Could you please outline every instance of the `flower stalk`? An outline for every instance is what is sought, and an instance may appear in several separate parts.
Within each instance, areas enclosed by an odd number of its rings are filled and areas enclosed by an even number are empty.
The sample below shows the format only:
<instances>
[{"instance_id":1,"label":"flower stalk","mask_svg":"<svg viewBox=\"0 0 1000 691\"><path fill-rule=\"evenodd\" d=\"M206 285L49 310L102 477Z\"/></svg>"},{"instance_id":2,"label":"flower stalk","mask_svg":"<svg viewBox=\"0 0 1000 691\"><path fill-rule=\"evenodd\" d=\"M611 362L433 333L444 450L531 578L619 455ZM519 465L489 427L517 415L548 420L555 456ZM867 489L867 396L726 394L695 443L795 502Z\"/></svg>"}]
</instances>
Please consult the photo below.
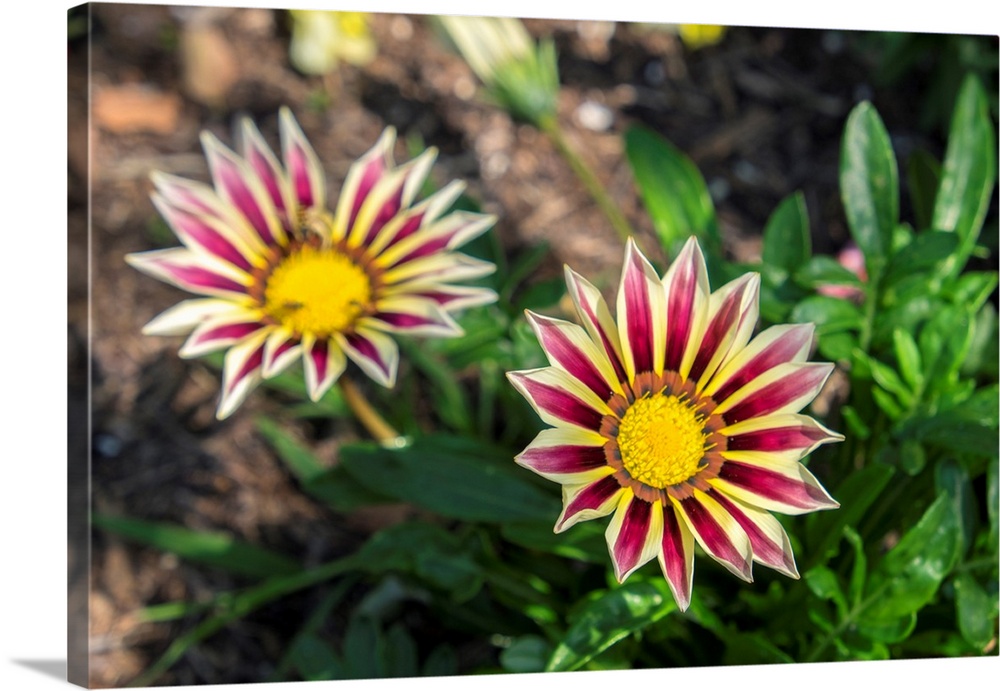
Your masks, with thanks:
<instances>
[{"instance_id":1,"label":"flower stalk","mask_svg":"<svg viewBox=\"0 0 1000 691\"><path fill-rule=\"evenodd\" d=\"M357 419L373 437L377 441L384 446L391 447L398 446L402 437L397 430L388 423L374 408L356 383L347 376L342 376L339 381L339 386L346 402Z\"/></svg>"}]
</instances>

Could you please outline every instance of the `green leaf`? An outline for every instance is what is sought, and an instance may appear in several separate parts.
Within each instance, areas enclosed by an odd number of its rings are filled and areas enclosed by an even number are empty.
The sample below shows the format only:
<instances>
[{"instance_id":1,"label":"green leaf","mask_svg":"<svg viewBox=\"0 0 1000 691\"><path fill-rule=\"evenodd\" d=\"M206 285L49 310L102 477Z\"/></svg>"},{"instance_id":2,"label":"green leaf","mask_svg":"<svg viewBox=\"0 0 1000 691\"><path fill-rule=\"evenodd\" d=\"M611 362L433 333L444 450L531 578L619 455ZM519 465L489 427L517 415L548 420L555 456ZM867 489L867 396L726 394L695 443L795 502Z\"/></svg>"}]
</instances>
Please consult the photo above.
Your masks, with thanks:
<instances>
[{"instance_id":1,"label":"green leaf","mask_svg":"<svg viewBox=\"0 0 1000 691\"><path fill-rule=\"evenodd\" d=\"M766 264L781 268L790 274L802 267L810 258L812 253L808 214L803 193L797 191L784 199L773 212L766 225L763 234L762 260Z\"/></svg>"},{"instance_id":2,"label":"green leaf","mask_svg":"<svg viewBox=\"0 0 1000 691\"><path fill-rule=\"evenodd\" d=\"M959 520L950 497L942 492L916 524L885 557L871 577L870 592L878 595L862 616L862 621L873 626L889 624L919 611L934 597L942 581L952 569L959 555L961 536Z\"/></svg>"},{"instance_id":3,"label":"green leaf","mask_svg":"<svg viewBox=\"0 0 1000 691\"><path fill-rule=\"evenodd\" d=\"M971 75L963 82L952 118L940 185L934 207L932 226L936 229L956 233L960 242L960 250L950 258L944 270L945 274L958 275L974 247L993 193L997 170L995 135L985 94L979 80Z\"/></svg>"},{"instance_id":4,"label":"green leaf","mask_svg":"<svg viewBox=\"0 0 1000 691\"><path fill-rule=\"evenodd\" d=\"M986 494L988 518L989 518L991 544L995 546L997 542L998 533L1000 533L1000 516L1000 485L998 467L1000 463L996 457L987 464L986 481L987 485Z\"/></svg>"},{"instance_id":5,"label":"green leaf","mask_svg":"<svg viewBox=\"0 0 1000 691\"><path fill-rule=\"evenodd\" d=\"M394 678L402 678L419 676L418 652L416 643L402 624L394 624L388 631L385 638L384 657L384 676Z\"/></svg>"},{"instance_id":6,"label":"green leaf","mask_svg":"<svg viewBox=\"0 0 1000 691\"><path fill-rule=\"evenodd\" d=\"M796 305L791 314L791 321L797 323L813 322L817 327L817 334L820 336L841 331L860 328L863 320L862 314L856 305L849 301L827 296L816 295L807 298Z\"/></svg>"},{"instance_id":7,"label":"green leaf","mask_svg":"<svg viewBox=\"0 0 1000 691\"><path fill-rule=\"evenodd\" d=\"M813 546L810 552L812 563L824 563L834 554L830 552L840 540L845 526L856 525L878 498L894 474L893 468L887 465L873 464L850 474L832 495L841 502L841 507L835 511L811 514L808 529L808 540Z\"/></svg>"},{"instance_id":8,"label":"green leaf","mask_svg":"<svg viewBox=\"0 0 1000 691\"><path fill-rule=\"evenodd\" d=\"M318 681L344 678L344 666L332 648L315 634L308 634L298 637L289 654L291 663L297 670L305 681Z\"/></svg>"},{"instance_id":9,"label":"green leaf","mask_svg":"<svg viewBox=\"0 0 1000 691\"><path fill-rule=\"evenodd\" d=\"M852 546L854 554L854 561L850 578L848 595L851 608L856 608L861 603L867 576L867 559L865 554L863 541L858 533L850 526L844 526L844 536Z\"/></svg>"},{"instance_id":10,"label":"green leaf","mask_svg":"<svg viewBox=\"0 0 1000 691\"><path fill-rule=\"evenodd\" d=\"M890 284L940 263L952 254L958 246L958 239L954 233L931 230L916 235L912 242L893 255L889 262L884 278L887 284Z\"/></svg>"},{"instance_id":11,"label":"green leaf","mask_svg":"<svg viewBox=\"0 0 1000 691\"><path fill-rule=\"evenodd\" d=\"M408 522L384 529L375 534L359 549L354 558L359 569L376 574L383 574L391 571L412 574L428 585L448 593L456 601L468 600L482 587L483 573L470 554L470 549L455 535L437 525L421 522Z\"/></svg>"},{"instance_id":12,"label":"green leaf","mask_svg":"<svg viewBox=\"0 0 1000 691\"><path fill-rule=\"evenodd\" d=\"M223 533L196 531L178 526L135 519L95 514L92 519L95 526L145 545L176 554L181 558L219 568L234 574L258 578L288 575L298 572L301 567L295 560L285 555L263 548L240 542Z\"/></svg>"},{"instance_id":13,"label":"green leaf","mask_svg":"<svg viewBox=\"0 0 1000 691\"><path fill-rule=\"evenodd\" d=\"M328 468L316 458L312 452L295 440L274 421L268 418L261 417L256 420L258 430L275 450L293 475L301 482L307 482L324 473Z\"/></svg>"},{"instance_id":14,"label":"green leaf","mask_svg":"<svg viewBox=\"0 0 1000 691\"><path fill-rule=\"evenodd\" d=\"M539 636L529 634L517 638L505 649L501 652L499 657L501 665L505 671L517 673L532 673L545 671L547 661L552 651L552 647L547 640Z\"/></svg>"},{"instance_id":15,"label":"green leaf","mask_svg":"<svg viewBox=\"0 0 1000 691\"><path fill-rule=\"evenodd\" d=\"M837 608L838 616L842 619L846 616L849 608L836 575L832 570L821 565L813 568L803 574L806 584L814 595L823 600L832 601Z\"/></svg>"},{"instance_id":16,"label":"green leaf","mask_svg":"<svg viewBox=\"0 0 1000 691\"><path fill-rule=\"evenodd\" d=\"M852 237L865 256L869 274L875 274L889 255L893 232L898 222L898 177L896 160L887 131L874 107L867 101L855 107L848 118L841 147L840 184L842 201Z\"/></svg>"},{"instance_id":17,"label":"green leaf","mask_svg":"<svg viewBox=\"0 0 1000 691\"><path fill-rule=\"evenodd\" d=\"M901 379L899 375L892 367L881 362L857 349L853 354L856 361L863 361L870 371L875 383L887 391L895 395L902 405L908 407L913 403L913 393Z\"/></svg>"},{"instance_id":18,"label":"green leaf","mask_svg":"<svg viewBox=\"0 0 1000 691\"><path fill-rule=\"evenodd\" d=\"M856 274L838 262L835 258L824 255L817 255L806 262L799 264L795 272L795 280L801 285L808 288L813 288L826 285L843 285L859 287L863 284Z\"/></svg>"},{"instance_id":19,"label":"green leaf","mask_svg":"<svg viewBox=\"0 0 1000 691\"><path fill-rule=\"evenodd\" d=\"M917 390L922 387L924 379L920 354L916 342L910 333L899 329L894 329L893 337L894 352L898 366L903 378L912 390Z\"/></svg>"},{"instance_id":20,"label":"green leaf","mask_svg":"<svg viewBox=\"0 0 1000 691\"><path fill-rule=\"evenodd\" d=\"M958 305L964 305L975 311L980 309L993 292L997 285L998 275L994 272L970 271L964 273L949 286L947 292L951 301Z\"/></svg>"},{"instance_id":21,"label":"green leaf","mask_svg":"<svg viewBox=\"0 0 1000 691\"><path fill-rule=\"evenodd\" d=\"M385 647L385 642L375 621L367 617L354 616L350 619L344 637L342 652L343 657L344 677L348 679L369 679L384 676L382 667Z\"/></svg>"},{"instance_id":22,"label":"green leaf","mask_svg":"<svg viewBox=\"0 0 1000 691\"><path fill-rule=\"evenodd\" d=\"M915 612L892 618L869 620L864 619L858 622L858 631L870 639L884 643L897 643L907 639L916 627L917 617Z\"/></svg>"},{"instance_id":23,"label":"green leaf","mask_svg":"<svg viewBox=\"0 0 1000 691\"><path fill-rule=\"evenodd\" d=\"M997 599L988 595L985 591L967 571L956 576L954 583L956 598L956 610L959 630L964 638L973 646L983 651L993 638L997 613Z\"/></svg>"},{"instance_id":24,"label":"green leaf","mask_svg":"<svg viewBox=\"0 0 1000 691\"><path fill-rule=\"evenodd\" d=\"M935 488L938 493L946 494L952 502L952 508L959 519L959 531L960 537L959 556L965 555L972 543L978 523L978 508L968 471L964 467L952 458L940 460L935 467Z\"/></svg>"},{"instance_id":25,"label":"green leaf","mask_svg":"<svg viewBox=\"0 0 1000 691\"><path fill-rule=\"evenodd\" d=\"M972 340L974 323L972 316L967 308L956 306L936 313L925 325L917 338L928 381L928 391L941 392L953 384L957 379L958 372L965 358Z\"/></svg>"},{"instance_id":26,"label":"green leaf","mask_svg":"<svg viewBox=\"0 0 1000 691\"><path fill-rule=\"evenodd\" d=\"M907 167L911 203L914 211L914 216L917 228L923 230L931 227L934 204L941 177L941 164L929 153L922 149L916 151L910 156Z\"/></svg>"},{"instance_id":27,"label":"green leaf","mask_svg":"<svg viewBox=\"0 0 1000 691\"><path fill-rule=\"evenodd\" d=\"M348 512L360 507L388 503L393 501L384 495L374 492L358 482L339 466L327 467L307 448L297 441L272 420L260 417L257 421L258 429L271 445L306 492L337 511Z\"/></svg>"},{"instance_id":28,"label":"green leaf","mask_svg":"<svg viewBox=\"0 0 1000 691\"><path fill-rule=\"evenodd\" d=\"M722 662L727 665L768 664L780 664L795 662L792 658L773 644L769 639L769 634L762 632L734 632L725 637L726 650Z\"/></svg>"},{"instance_id":29,"label":"green leaf","mask_svg":"<svg viewBox=\"0 0 1000 691\"><path fill-rule=\"evenodd\" d=\"M458 673L458 662L457 657L452 647L447 644L441 644L433 649L426 659L424 663L422 672L423 676L433 677L454 675Z\"/></svg>"},{"instance_id":30,"label":"green leaf","mask_svg":"<svg viewBox=\"0 0 1000 691\"><path fill-rule=\"evenodd\" d=\"M676 606L664 583L634 582L605 592L587 605L558 644L549 660L546 671L566 671L579 669L595 656L629 635L646 627L675 610Z\"/></svg>"},{"instance_id":31,"label":"green leaf","mask_svg":"<svg viewBox=\"0 0 1000 691\"><path fill-rule=\"evenodd\" d=\"M447 517L473 521L499 522L537 520L553 520L554 498L534 484L513 461L513 454L472 439L439 435L417 438L410 446L391 450L373 443L363 443L343 446L340 450L341 464L357 481L369 489L422 507Z\"/></svg>"},{"instance_id":32,"label":"green leaf","mask_svg":"<svg viewBox=\"0 0 1000 691\"><path fill-rule=\"evenodd\" d=\"M550 524L537 522L514 522L501 524L501 534L504 539L516 545L590 563L605 564L608 558L605 528L597 522L580 522L564 533L555 534Z\"/></svg>"},{"instance_id":33,"label":"green leaf","mask_svg":"<svg viewBox=\"0 0 1000 691\"><path fill-rule=\"evenodd\" d=\"M624 133L626 154L645 206L652 220L656 234L665 252L672 257L675 248L693 234L705 241L710 249L720 247L718 229L714 206L703 177L692 161L663 137L644 127L634 125Z\"/></svg>"}]
</instances>

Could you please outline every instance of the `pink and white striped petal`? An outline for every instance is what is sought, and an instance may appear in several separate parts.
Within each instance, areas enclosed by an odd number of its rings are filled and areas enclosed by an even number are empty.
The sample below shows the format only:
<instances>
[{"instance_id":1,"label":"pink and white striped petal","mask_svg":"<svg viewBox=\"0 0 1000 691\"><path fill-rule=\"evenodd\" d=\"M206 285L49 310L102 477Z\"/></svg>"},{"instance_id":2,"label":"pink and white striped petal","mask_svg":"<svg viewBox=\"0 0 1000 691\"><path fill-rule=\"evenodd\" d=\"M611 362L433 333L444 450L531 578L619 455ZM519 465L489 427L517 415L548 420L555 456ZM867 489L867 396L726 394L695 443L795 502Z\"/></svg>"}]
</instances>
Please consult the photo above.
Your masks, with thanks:
<instances>
[{"instance_id":1,"label":"pink and white striped petal","mask_svg":"<svg viewBox=\"0 0 1000 691\"><path fill-rule=\"evenodd\" d=\"M374 259L374 264L380 267L389 268L449 249L457 248L483 233L495 223L496 218L488 215L456 211L450 214L445 218L410 235L404 239L395 242Z\"/></svg>"},{"instance_id":2,"label":"pink and white striped petal","mask_svg":"<svg viewBox=\"0 0 1000 691\"><path fill-rule=\"evenodd\" d=\"M246 310L230 313L201 323L191 334L179 351L179 356L186 359L194 358L229 347L255 333L262 328L269 330L273 327L261 327L261 312L254 310Z\"/></svg>"},{"instance_id":3,"label":"pink and white striped petal","mask_svg":"<svg viewBox=\"0 0 1000 691\"><path fill-rule=\"evenodd\" d=\"M383 229L389 221L398 215L401 210L408 207L424 182L437 155L436 149L431 148L412 161L386 173L373 186L361 206L350 220L348 227L347 247L368 247Z\"/></svg>"},{"instance_id":4,"label":"pink and white striped petal","mask_svg":"<svg viewBox=\"0 0 1000 691\"><path fill-rule=\"evenodd\" d=\"M208 255L197 253L185 248L171 248L126 255L125 261L138 270L193 293L242 301L246 296L248 287L252 282L251 277L230 264L214 259Z\"/></svg>"},{"instance_id":5,"label":"pink and white striped petal","mask_svg":"<svg viewBox=\"0 0 1000 691\"><path fill-rule=\"evenodd\" d=\"M394 128L387 128L373 147L350 167L340 194L334 222L334 238L347 237L363 205L375 186L393 166L392 150L396 137Z\"/></svg>"},{"instance_id":6,"label":"pink and white striped petal","mask_svg":"<svg viewBox=\"0 0 1000 691\"><path fill-rule=\"evenodd\" d=\"M298 206L283 168L272 150L264 140L257 127L250 118L243 118L241 124L241 150L246 161L266 191L274 206L284 229L289 234L297 223L296 215Z\"/></svg>"},{"instance_id":7,"label":"pink and white striped petal","mask_svg":"<svg viewBox=\"0 0 1000 691\"><path fill-rule=\"evenodd\" d=\"M242 239L236 231L208 214L198 214L171 205L161 194L153 193L152 198L154 205L183 244L192 250L206 253L245 272L251 272L256 268L264 267L265 262L258 252Z\"/></svg>"},{"instance_id":8,"label":"pink and white striped petal","mask_svg":"<svg viewBox=\"0 0 1000 691\"><path fill-rule=\"evenodd\" d=\"M319 401L346 368L347 360L343 350L331 339L317 339L310 337L304 340L302 350L305 375L308 393L312 401Z\"/></svg>"},{"instance_id":9,"label":"pink and white striped petal","mask_svg":"<svg viewBox=\"0 0 1000 691\"><path fill-rule=\"evenodd\" d=\"M708 316L710 291L707 270L704 257L696 239L691 236L663 278L662 282L666 297L666 339L663 369L674 371L686 378L699 351Z\"/></svg>"},{"instance_id":10,"label":"pink and white striped petal","mask_svg":"<svg viewBox=\"0 0 1000 691\"><path fill-rule=\"evenodd\" d=\"M288 242L284 229L269 195L250 166L210 133L206 131L202 133L201 139L217 194L234 207L243 215L265 245L284 245Z\"/></svg>"},{"instance_id":11,"label":"pink and white striped petal","mask_svg":"<svg viewBox=\"0 0 1000 691\"><path fill-rule=\"evenodd\" d=\"M541 346L551 364L561 369L582 383L603 400L608 400L613 393L625 394L614 370L604 351L593 342L585 330L576 324L535 314L529 311L526 315L535 332Z\"/></svg>"},{"instance_id":12,"label":"pink and white striped petal","mask_svg":"<svg viewBox=\"0 0 1000 691\"><path fill-rule=\"evenodd\" d=\"M701 344L688 375L690 379L697 382L697 391L702 390L715 374L735 353L739 353L749 342L758 318L758 300L760 281L760 274L750 273L737 278L713 293L709 300L709 311L706 327L701 338Z\"/></svg>"},{"instance_id":13,"label":"pink and white striped petal","mask_svg":"<svg viewBox=\"0 0 1000 691\"><path fill-rule=\"evenodd\" d=\"M265 346L261 373L263 378L268 379L273 377L282 372L296 360L302 352L301 339L290 329L286 327L276 327L266 341Z\"/></svg>"},{"instance_id":14,"label":"pink and white striped petal","mask_svg":"<svg viewBox=\"0 0 1000 691\"><path fill-rule=\"evenodd\" d=\"M566 427L556 427L542 430L528 446L514 459L516 463L531 470L545 478L564 484L580 484L590 482L607 475L607 464L603 448L606 439L595 431Z\"/></svg>"},{"instance_id":15,"label":"pink and white striped petal","mask_svg":"<svg viewBox=\"0 0 1000 691\"><path fill-rule=\"evenodd\" d=\"M598 289L567 266L564 271L569 295L573 301L580 319L593 341L602 347L620 382L626 382L624 358L616 324L604 299Z\"/></svg>"},{"instance_id":16,"label":"pink and white striped petal","mask_svg":"<svg viewBox=\"0 0 1000 691\"><path fill-rule=\"evenodd\" d=\"M246 397L261 381L261 367L265 342L268 336L268 329L262 328L255 334L246 338L229 349L224 360L221 398L216 415L219 420L224 419L233 413Z\"/></svg>"},{"instance_id":17,"label":"pink and white striped petal","mask_svg":"<svg viewBox=\"0 0 1000 691\"><path fill-rule=\"evenodd\" d=\"M366 248L366 253L371 256L377 256L386 248L407 238L421 229L431 225L454 204L465 188L465 184L460 181L453 181L414 206L401 209L399 213L385 225Z\"/></svg>"},{"instance_id":18,"label":"pink and white striped petal","mask_svg":"<svg viewBox=\"0 0 1000 691\"><path fill-rule=\"evenodd\" d=\"M662 373L666 339L666 298L662 284L653 267L638 249L633 239L629 238L627 243L624 267L619 287L617 303L618 330L624 356L624 361L629 379L634 379L638 373L648 372Z\"/></svg>"},{"instance_id":19,"label":"pink and white striped petal","mask_svg":"<svg viewBox=\"0 0 1000 691\"><path fill-rule=\"evenodd\" d=\"M708 494L718 502L720 506L732 516L748 536L753 552L753 560L774 569L791 578L799 578L790 541L780 522L769 513L741 503L717 490L713 490Z\"/></svg>"},{"instance_id":20,"label":"pink and white striped petal","mask_svg":"<svg viewBox=\"0 0 1000 691\"><path fill-rule=\"evenodd\" d=\"M798 414L779 414L751 418L739 423L725 427L719 431L727 437L727 450L732 451L766 452L787 461L797 461L809 454L822 444L844 440L844 436L828 429L809 416Z\"/></svg>"},{"instance_id":21,"label":"pink and white striped petal","mask_svg":"<svg viewBox=\"0 0 1000 691\"><path fill-rule=\"evenodd\" d=\"M734 424L751 418L782 413L796 413L815 398L834 368L832 363L796 363L781 364L752 380L720 403L714 412L723 416L727 423Z\"/></svg>"},{"instance_id":22,"label":"pink and white striped petal","mask_svg":"<svg viewBox=\"0 0 1000 691\"><path fill-rule=\"evenodd\" d=\"M563 502L563 509L554 527L554 532L559 533L563 532L578 522L606 516L614 510L625 491L613 476L613 471L609 466L604 477L589 483L562 486Z\"/></svg>"},{"instance_id":23,"label":"pink and white striped petal","mask_svg":"<svg viewBox=\"0 0 1000 691\"><path fill-rule=\"evenodd\" d=\"M241 305L230 300L214 298L196 298L185 300L162 312L143 327L142 331L143 335L166 336L179 336L188 334L197 326L203 322L236 311L242 312L245 308Z\"/></svg>"},{"instance_id":24,"label":"pink and white striped petal","mask_svg":"<svg viewBox=\"0 0 1000 691\"><path fill-rule=\"evenodd\" d=\"M663 519L662 537L658 559L662 571L680 611L685 611L690 604L693 582L694 558L694 538L685 521L678 518L676 509L671 505L662 507L661 511Z\"/></svg>"},{"instance_id":25,"label":"pink and white striped petal","mask_svg":"<svg viewBox=\"0 0 1000 691\"><path fill-rule=\"evenodd\" d=\"M588 430L599 430L603 415L612 414L606 403L595 395L592 391L562 370L554 367L546 367L533 370L508 372L508 379L529 402L546 423L556 426L572 425Z\"/></svg>"},{"instance_id":26,"label":"pink and white striped petal","mask_svg":"<svg viewBox=\"0 0 1000 691\"><path fill-rule=\"evenodd\" d=\"M318 158L289 109L284 106L279 113L279 133L285 169L291 191L299 210L314 209L324 209L326 205L326 179Z\"/></svg>"},{"instance_id":27,"label":"pink and white striped petal","mask_svg":"<svg viewBox=\"0 0 1000 691\"><path fill-rule=\"evenodd\" d=\"M494 264L454 252L441 252L436 254L419 258L388 270L383 276L384 285L391 286L411 281L451 282L481 278L492 273L496 268Z\"/></svg>"},{"instance_id":28,"label":"pink and white striped petal","mask_svg":"<svg viewBox=\"0 0 1000 691\"><path fill-rule=\"evenodd\" d=\"M335 334L336 342L351 360L376 382L389 389L394 385L398 367L399 356L398 345L391 337L373 328L362 326L360 322L353 334Z\"/></svg>"},{"instance_id":29,"label":"pink and white striped petal","mask_svg":"<svg viewBox=\"0 0 1000 691\"><path fill-rule=\"evenodd\" d=\"M447 311L451 312L492 303L496 301L498 295L492 289L466 286L443 284L432 282L414 282L393 286L385 289L384 294L390 296L405 294L433 301Z\"/></svg>"},{"instance_id":30,"label":"pink and white striped petal","mask_svg":"<svg viewBox=\"0 0 1000 691\"><path fill-rule=\"evenodd\" d=\"M736 520L716 501L703 491L695 489L692 496L683 500L678 500L671 497L671 501L701 547L712 557L739 578L752 583L752 546L746 533Z\"/></svg>"},{"instance_id":31,"label":"pink and white striped petal","mask_svg":"<svg viewBox=\"0 0 1000 691\"><path fill-rule=\"evenodd\" d=\"M840 504L832 498L808 469L798 462L789 462L764 452L728 451L722 453L726 461L720 469L719 477L708 481L716 489L754 507L789 515L798 515L814 511L837 508Z\"/></svg>"},{"instance_id":32,"label":"pink and white striped petal","mask_svg":"<svg viewBox=\"0 0 1000 691\"><path fill-rule=\"evenodd\" d=\"M757 335L743 350L739 352L722 367L703 390L705 394L711 396L717 401L724 401L741 387L781 364L804 361L810 352L814 330L814 324L774 325Z\"/></svg>"},{"instance_id":33,"label":"pink and white striped petal","mask_svg":"<svg viewBox=\"0 0 1000 691\"><path fill-rule=\"evenodd\" d=\"M616 578L620 584L638 568L655 558L660 553L663 534L663 506L658 502L654 504L634 497L631 489L626 489L608 526L605 534L611 556Z\"/></svg>"},{"instance_id":34,"label":"pink and white striped petal","mask_svg":"<svg viewBox=\"0 0 1000 691\"><path fill-rule=\"evenodd\" d=\"M377 312L367 320L373 324L378 324L380 329L392 333L402 333L423 336L454 337L463 334L462 330L450 315L437 304L430 300L406 295L399 295L383 298L375 304Z\"/></svg>"}]
</instances>

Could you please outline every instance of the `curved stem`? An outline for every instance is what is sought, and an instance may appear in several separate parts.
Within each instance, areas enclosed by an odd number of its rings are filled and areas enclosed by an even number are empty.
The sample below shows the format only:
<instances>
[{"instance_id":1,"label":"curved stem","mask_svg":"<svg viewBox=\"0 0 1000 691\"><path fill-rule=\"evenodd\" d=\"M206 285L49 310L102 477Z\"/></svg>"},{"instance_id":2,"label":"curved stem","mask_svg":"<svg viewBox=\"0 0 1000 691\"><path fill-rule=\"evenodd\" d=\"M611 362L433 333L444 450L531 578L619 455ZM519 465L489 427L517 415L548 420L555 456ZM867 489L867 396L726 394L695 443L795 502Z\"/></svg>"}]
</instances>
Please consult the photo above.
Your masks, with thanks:
<instances>
[{"instance_id":1,"label":"curved stem","mask_svg":"<svg viewBox=\"0 0 1000 691\"><path fill-rule=\"evenodd\" d=\"M395 446L401 435L377 412L364 395L359 387L349 378L342 375L338 383L345 399L355 416L375 439L383 445Z\"/></svg>"},{"instance_id":2,"label":"curved stem","mask_svg":"<svg viewBox=\"0 0 1000 691\"><path fill-rule=\"evenodd\" d=\"M560 153L586 188L598 206L611 223L623 242L633 235L632 229L621 210L612 199L593 171L579 155L566 138L554 116L542 117L538 122L538 126L552 141Z\"/></svg>"}]
</instances>

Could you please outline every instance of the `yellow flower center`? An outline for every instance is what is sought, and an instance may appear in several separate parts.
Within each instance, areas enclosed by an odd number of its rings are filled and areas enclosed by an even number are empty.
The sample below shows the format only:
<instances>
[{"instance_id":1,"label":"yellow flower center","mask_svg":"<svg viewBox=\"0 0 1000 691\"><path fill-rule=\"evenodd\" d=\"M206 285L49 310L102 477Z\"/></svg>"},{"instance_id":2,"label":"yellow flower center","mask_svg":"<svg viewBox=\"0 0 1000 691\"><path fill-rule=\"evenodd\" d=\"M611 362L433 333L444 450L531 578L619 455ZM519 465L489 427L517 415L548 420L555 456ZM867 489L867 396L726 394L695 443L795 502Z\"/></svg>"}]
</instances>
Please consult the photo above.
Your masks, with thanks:
<instances>
[{"instance_id":1,"label":"yellow flower center","mask_svg":"<svg viewBox=\"0 0 1000 691\"><path fill-rule=\"evenodd\" d=\"M687 480L699 471L705 454L705 435L702 417L686 403L672 395L659 394L649 397L638 398L627 410L620 423L617 439L624 467L633 479L654 488L663 489Z\"/></svg>"},{"instance_id":2,"label":"yellow flower center","mask_svg":"<svg viewBox=\"0 0 1000 691\"><path fill-rule=\"evenodd\" d=\"M299 334L308 333L323 335L346 331L369 306L372 296L372 287L369 275L349 257L334 249L320 249L304 245L277 265L268 277L264 292L263 309L270 316Z\"/></svg>"}]
</instances>

